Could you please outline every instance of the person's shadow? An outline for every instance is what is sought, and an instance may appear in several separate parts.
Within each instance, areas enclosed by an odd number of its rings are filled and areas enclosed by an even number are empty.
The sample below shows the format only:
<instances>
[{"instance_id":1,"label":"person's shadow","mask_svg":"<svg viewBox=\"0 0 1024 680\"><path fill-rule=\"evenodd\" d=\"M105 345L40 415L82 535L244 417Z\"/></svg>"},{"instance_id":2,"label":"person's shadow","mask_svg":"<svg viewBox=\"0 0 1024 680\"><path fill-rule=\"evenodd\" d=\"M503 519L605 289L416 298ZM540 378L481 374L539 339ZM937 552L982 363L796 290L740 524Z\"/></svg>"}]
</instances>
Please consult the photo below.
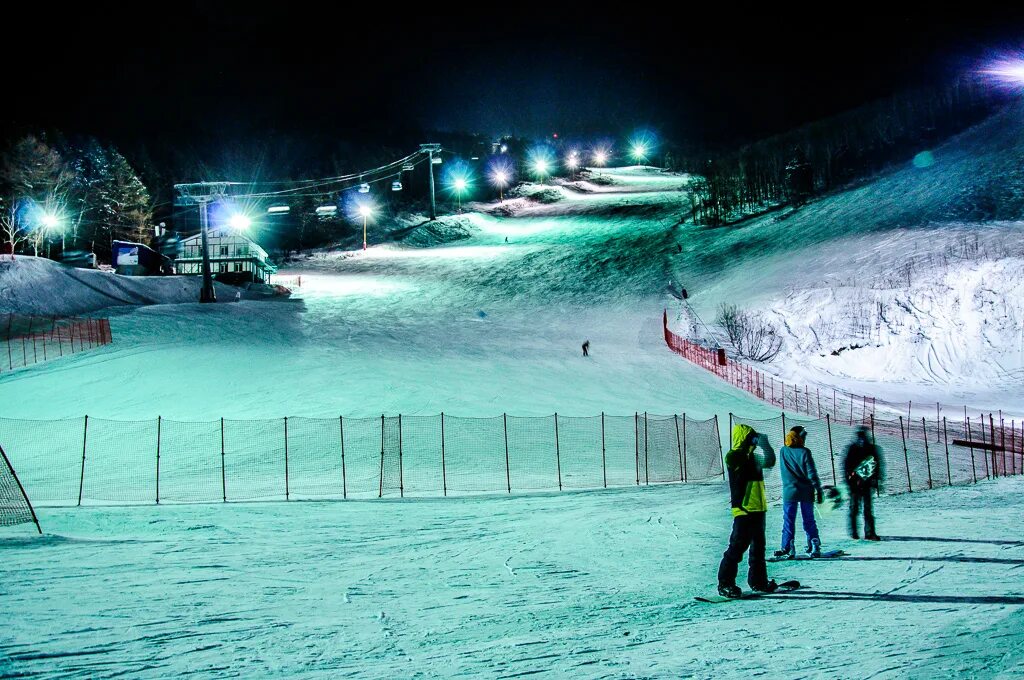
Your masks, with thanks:
<instances>
[{"instance_id":1,"label":"person's shadow","mask_svg":"<svg viewBox=\"0 0 1024 680\"><path fill-rule=\"evenodd\" d=\"M799 589L794 591L773 593L770 597L780 597L810 600L814 599L838 601L842 600L853 601L873 601L896 602L930 604L955 604L1024 605L1024 596L1016 596L1010 595L1002 596L918 595L898 593L868 593L825 591Z\"/></svg>"},{"instance_id":2,"label":"person's shadow","mask_svg":"<svg viewBox=\"0 0 1024 680\"><path fill-rule=\"evenodd\" d=\"M961 543L984 544L1014 546L1019 546L1024 547L1024 541L972 539L958 538L925 537L921 536L885 536L882 540L888 542L888 541L907 542L942 542Z\"/></svg>"}]
</instances>

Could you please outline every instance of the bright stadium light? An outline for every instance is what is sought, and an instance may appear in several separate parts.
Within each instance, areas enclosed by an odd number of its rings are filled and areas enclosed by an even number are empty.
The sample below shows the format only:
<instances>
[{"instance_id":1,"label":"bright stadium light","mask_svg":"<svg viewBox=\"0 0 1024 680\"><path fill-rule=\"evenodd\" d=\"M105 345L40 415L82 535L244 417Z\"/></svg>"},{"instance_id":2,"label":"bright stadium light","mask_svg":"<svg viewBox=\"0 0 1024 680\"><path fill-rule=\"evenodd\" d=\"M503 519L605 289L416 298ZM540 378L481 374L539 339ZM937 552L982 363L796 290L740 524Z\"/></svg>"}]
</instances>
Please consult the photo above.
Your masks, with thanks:
<instances>
[{"instance_id":1,"label":"bright stadium light","mask_svg":"<svg viewBox=\"0 0 1024 680\"><path fill-rule=\"evenodd\" d=\"M631 152L634 159L639 163L646 161L648 153L647 145L641 142L633 144Z\"/></svg>"},{"instance_id":2,"label":"bright stadium light","mask_svg":"<svg viewBox=\"0 0 1024 680\"><path fill-rule=\"evenodd\" d=\"M462 213L461 204L461 199L463 194L469 187L469 181L464 177L460 176L454 178L451 184L452 190L455 194L457 198L457 202L458 212Z\"/></svg>"},{"instance_id":3,"label":"bright stadium light","mask_svg":"<svg viewBox=\"0 0 1024 680\"><path fill-rule=\"evenodd\" d=\"M233 213L228 220L228 226L236 231L246 231L251 225L251 219L246 215L239 213Z\"/></svg>"},{"instance_id":4,"label":"bright stadium light","mask_svg":"<svg viewBox=\"0 0 1024 680\"><path fill-rule=\"evenodd\" d=\"M596 150L593 155L593 162L595 166L601 167L605 165L608 160L608 153L603 150Z\"/></svg>"},{"instance_id":5,"label":"bright stadium light","mask_svg":"<svg viewBox=\"0 0 1024 680\"><path fill-rule=\"evenodd\" d=\"M367 222L373 213L373 207L365 203L358 206L357 211L359 215L363 218L363 251L367 250Z\"/></svg>"},{"instance_id":6,"label":"bright stadium light","mask_svg":"<svg viewBox=\"0 0 1024 680\"><path fill-rule=\"evenodd\" d=\"M41 224L45 229L50 230L57 228L60 224L60 220L57 216L50 213L44 213L40 219Z\"/></svg>"},{"instance_id":7,"label":"bright stadium light","mask_svg":"<svg viewBox=\"0 0 1024 680\"><path fill-rule=\"evenodd\" d=\"M547 160L543 159L536 159L533 164L533 171L538 177L542 179L548 174L549 170L549 164Z\"/></svg>"},{"instance_id":8,"label":"bright stadium light","mask_svg":"<svg viewBox=\"0 0 1024 680\"><path fill-rule=\"evenodd\" d=\"M1024 89L1024 54L1000 57L990 63L980 71L988 79L999 85L1015 89Z\"/></svg>"}]
</instances>

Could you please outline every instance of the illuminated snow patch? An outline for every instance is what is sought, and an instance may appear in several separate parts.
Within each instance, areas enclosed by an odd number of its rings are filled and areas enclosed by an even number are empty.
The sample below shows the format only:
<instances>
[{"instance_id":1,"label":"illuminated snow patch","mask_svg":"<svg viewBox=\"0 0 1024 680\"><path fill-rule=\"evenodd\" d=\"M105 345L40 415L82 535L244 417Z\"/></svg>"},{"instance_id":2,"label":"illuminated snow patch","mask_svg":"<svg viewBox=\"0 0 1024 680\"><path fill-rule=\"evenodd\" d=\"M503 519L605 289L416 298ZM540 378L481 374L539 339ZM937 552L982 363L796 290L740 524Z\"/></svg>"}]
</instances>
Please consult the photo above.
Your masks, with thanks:
<instances>
[{"instance_id":1,"label":"illuminated snow patch","mask_svg":"<svg viewBox=\"0 0 1024 680\"><path fill-rule=\"evenodd\" d=\"M344 296L385 296L395 293L414 290L415 286L392 278L373 275L317 275L303 274L301 291L307 295Z\"/></svg>"}]
</instances>

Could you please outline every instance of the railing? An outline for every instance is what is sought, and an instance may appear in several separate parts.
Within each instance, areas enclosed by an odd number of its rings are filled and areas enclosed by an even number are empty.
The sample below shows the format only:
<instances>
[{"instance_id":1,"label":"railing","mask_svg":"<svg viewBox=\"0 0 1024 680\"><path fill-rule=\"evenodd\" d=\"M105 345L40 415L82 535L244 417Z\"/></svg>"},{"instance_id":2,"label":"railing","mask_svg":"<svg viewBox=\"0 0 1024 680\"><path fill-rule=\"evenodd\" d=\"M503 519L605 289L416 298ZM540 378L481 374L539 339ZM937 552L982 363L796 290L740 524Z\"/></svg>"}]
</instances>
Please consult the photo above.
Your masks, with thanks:
<instances>
[{"instance_id":1,"label":"railing","mask_svg":"<svg viewBox=\"0 0 1024 680\"><path fill-rule=\"evenodd\" d=\"M638 413L631 416L570 417L566 416L469 418L446 415L312 418L186 422L158 418L144 421L117 421L86 417L55 421L0 419L0 439L33 502L45 504L203 502L264 499L405 497L602 488L675 482L692 482L723 477L717 418L697 421L683 414L666 416Z\"/></svg>"},{"instance_id":2,"label":"railing","mask_svg":"<svg viewBox=\"0 0 1024 680\"><path fill-rule=\"evenodd\" d=\"M8 314L0 320L0 371L16 369L95 348L112 342L112 336L108 319L45 317Z\"/></svg>"}]
</instances>

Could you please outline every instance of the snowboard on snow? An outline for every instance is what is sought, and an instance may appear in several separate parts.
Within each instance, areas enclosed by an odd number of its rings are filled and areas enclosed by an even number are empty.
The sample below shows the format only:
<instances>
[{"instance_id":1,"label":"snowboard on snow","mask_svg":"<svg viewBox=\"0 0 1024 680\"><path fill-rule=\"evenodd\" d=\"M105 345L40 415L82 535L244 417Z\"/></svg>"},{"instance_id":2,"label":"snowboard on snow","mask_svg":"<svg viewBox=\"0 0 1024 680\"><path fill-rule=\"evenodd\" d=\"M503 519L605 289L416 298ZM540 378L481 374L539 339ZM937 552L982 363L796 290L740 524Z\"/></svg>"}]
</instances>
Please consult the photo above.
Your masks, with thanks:
<instances>
[{"instance_id":1,"label":"snowboard on snow","mask_svg":"<svg viewBox=\"0 0 1024 680\"><path fill-rule=\"evenodd\" d=\"M742 600L757 599L775 593L792 591L801 587L800 581L790 580L778 584L777 589L771 593L763 593L751 591L743 591L742 595L738 598L728 598L717 594L705 596L696 596L694 599L699 602L710 604L719 604L736 600Z\"/></svg>"},{"instance_id":2,"label":"snowboard on snow","mask_svg":"<svg viewBox=\"0 0 1024 680\"><path fill-rule=\"evenodd\" d=\"M849 555L845 550L830 550L828 551L823 551L819 557L813 557L807 554L798 553L792 558L787 556L779 557L770 557L766 558L766 562L784 562L794 560L832 559Z\"/></svg>"}]
</instances>

